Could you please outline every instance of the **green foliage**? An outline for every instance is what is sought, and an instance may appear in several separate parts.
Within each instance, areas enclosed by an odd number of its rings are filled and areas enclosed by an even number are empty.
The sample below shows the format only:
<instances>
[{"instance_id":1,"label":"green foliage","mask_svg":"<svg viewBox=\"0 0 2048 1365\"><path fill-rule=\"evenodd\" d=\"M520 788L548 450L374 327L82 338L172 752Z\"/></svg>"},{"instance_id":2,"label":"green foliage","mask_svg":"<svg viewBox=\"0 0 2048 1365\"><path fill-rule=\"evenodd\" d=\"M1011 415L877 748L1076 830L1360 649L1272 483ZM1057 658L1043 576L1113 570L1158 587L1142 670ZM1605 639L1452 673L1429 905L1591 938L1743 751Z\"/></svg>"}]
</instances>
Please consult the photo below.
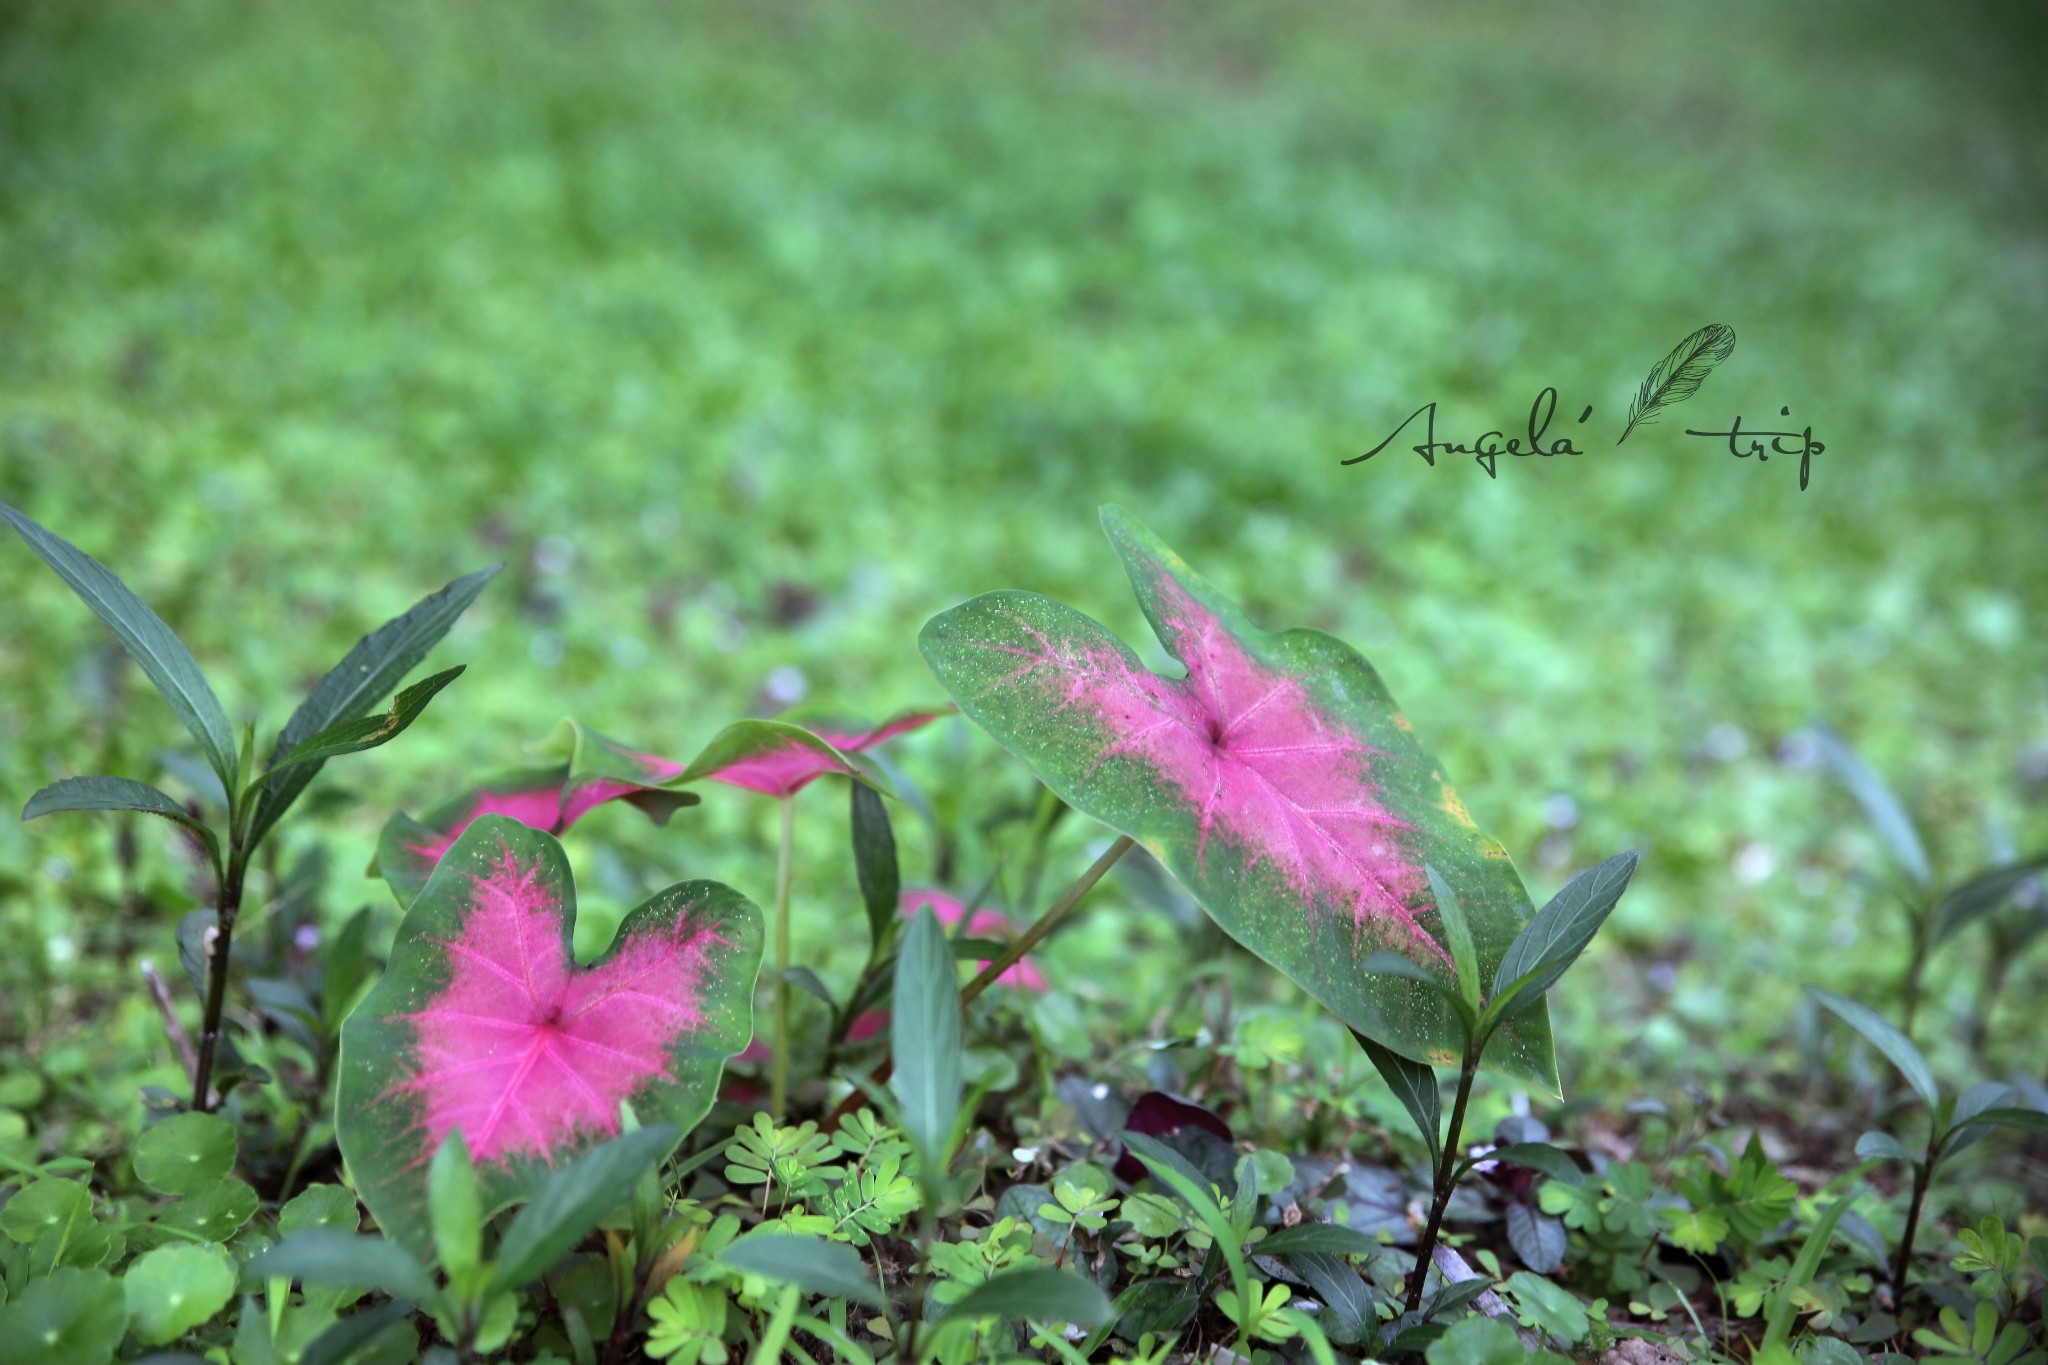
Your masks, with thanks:
<instances>
[{"instance_id":1,"label":"green foliage","mask_svg":"<svg viewBox=\"0 0 2048 1365\"><path fill-rule=\"evenodd\" d=\"M780 1203L807 1200L823 1192L831 1181L843 1179L845 1173L834 1164L837 1139L821 1136L814 1120L791 1126L777 1125L766 1112L756 1112L750 1124L737 1127L726 1149L725 1179L738 1186L762 1185L764 1203L772 1190Z\"/></svg>"},{"instance_id":2,"label":"green foliage","mask_svg":"<svg viewBox=\"0 0 2048 1365\"><path fill-rule=\"evenodd\" d=\"M726 1331L728 1300L724 1292L677 1277L670 1280L659 1297L648 1306L652 1322L644 1349L649 1357L687 1365L722 1365L730 1357L723 1338Z\"/></svg>"},{"instance_id":3,"label":"green foliage","mask_svg":"<svg viewBox=\"0 0 2048 1365\"><path fill-rule=\"evenodd\" d=\"M1727 1175L1702 1162L1693 1175L1678 1177L1675 1189L1689 1201L1690 1207L1660 1209L1660 1217L1673 1243L1686 1251L1711 1255L1732 1239L1738 1250L1754 1245L1791 1215L1798 1189L1765 1155L1760 1141L1754 1135Z\"/></svg>"}]
</instances>

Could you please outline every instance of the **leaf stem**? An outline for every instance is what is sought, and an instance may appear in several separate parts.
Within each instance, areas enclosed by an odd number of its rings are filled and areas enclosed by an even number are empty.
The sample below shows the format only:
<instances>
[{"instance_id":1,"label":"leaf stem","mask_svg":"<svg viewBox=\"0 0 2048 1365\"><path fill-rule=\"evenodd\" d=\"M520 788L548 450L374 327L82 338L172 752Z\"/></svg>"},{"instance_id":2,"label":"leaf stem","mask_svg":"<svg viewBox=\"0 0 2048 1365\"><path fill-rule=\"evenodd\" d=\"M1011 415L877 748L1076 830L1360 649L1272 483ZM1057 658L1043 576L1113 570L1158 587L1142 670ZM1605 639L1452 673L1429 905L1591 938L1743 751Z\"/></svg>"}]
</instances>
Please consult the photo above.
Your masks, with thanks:
<instances>
[{"instance_id":1,"label":"leaf stem","mask_svg":"<svg viewBox=\"0 0 2048 1365\"><path fill-rule=\"evenodd\" d=\"M963 1019L968 1004L1026 955L1088 892L1135 843L1129 836L1120 836L1067 890L1047 912L960 991ZM866 1101L865 1089L857 1085L855 1091L840 1102L828 1122L828 1127L834 1127ZM886 1083L893 1073L893 1061L885 1058L868 1077L868 1086L878 1087Z\"/></svg>"},{"instance_id":2,"label":"leaf stem","mask_svg":"<svg viewBox=\"0 0 2048 1365\"><path fill-rule=\"evenodd\" d=\"M1456 1168L1462 1126L1478 1065L1477 1049L1468 1045L1461 1067L1459 1082L1445 1135L1435 1179L1434 1198L1425 1228L1417 1246L1417 1263L1408 1290L1405 1312L1414 1313L1420 1311L1428 1275L1447 1206L1456 1184Z\"/></svg>"},{"instance_id":3,"label":"leaf stem","mask_svg":"<svg viewBox=\"0 0 2048 1365\"><path fill-rule=\"evenodd\" d=\"M963 1009L1026 955L1054 928L1135 843L1129 835L1120 837L1070 886L1057 902L999 956L988 964L960 993Z\"/></svg>"},{"instance_id":4,"label":"leaf stem","mask_svg":"<svg viewBox=\"0 0 2048 1365\"><path fill-rule=\"evenodd\" d=\"M1930 1141L1930 1147L1924 1159L1914 1165L1907 1220L1891 1268L1891 1281L1897 1307L1903 1305L1906 1276L1910 1267L1912 1251L1933 1167L1940 1157L1937 1146Z\"/></svg>"},{"instance_id":5,"label":"leaf stem","mask_svg":"<svg viewBox=\"0 0 2048 1365\"><path fill-rule=\"evenodd\" d=\"M201 1113L211 1110L211 1084L223 1016L233 932L243 896L247 851L231 814L231 844L216 917L215 935L207 951L207 983L196 1064L193 1071L193 1110Z\"/></svg>"},{"instance_id":6,"label":"leaf stem","mask_svg":"<svg viewBox=\"0 0 2048 1365\"><path fill-rule=\"evenodd\" d=\"M780 828L776 890L775 948L777 973L773 988L773 1055L771 1059L771 1111L778 1122L786 1117L789 1068L791 987L786 975L791 963L790 899L793 861L794 805L792 795L780 797Z\"/></svg>"}]
</instances>

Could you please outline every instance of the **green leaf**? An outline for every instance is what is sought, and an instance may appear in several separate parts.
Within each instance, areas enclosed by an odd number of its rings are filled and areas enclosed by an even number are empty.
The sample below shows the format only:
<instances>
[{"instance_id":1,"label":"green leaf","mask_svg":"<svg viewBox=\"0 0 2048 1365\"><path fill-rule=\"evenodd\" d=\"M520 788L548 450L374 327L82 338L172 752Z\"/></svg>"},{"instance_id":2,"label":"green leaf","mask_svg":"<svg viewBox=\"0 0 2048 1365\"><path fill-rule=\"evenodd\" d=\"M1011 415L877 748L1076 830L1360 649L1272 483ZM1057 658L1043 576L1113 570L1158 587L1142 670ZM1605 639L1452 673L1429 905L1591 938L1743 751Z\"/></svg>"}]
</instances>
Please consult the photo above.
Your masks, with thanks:
<instances>
[{"instance_id":1,"label":"green leaf","mask_svg":"<svg viewBox=\"0 0 2048 1365\"><path fill-rule=\"evenodd\" d=\"M1129 1154L1138 1159L1151 1175L1187 1204L1209 1233L1231 1269L1234 1283L1241 1294L1248 1292L1251 1279L1237 1231L1211 1192L1211 1183L1191 1166L1179 1153L1152 1137L1126 1130L1119 1136Z\"/></svg>"},{"instance_id":2,"label":"green leaf","mask_svg":"<svg viewBox=\"0 0 2048 1365\"><path fill-rule=\"evenodd\" d=\"M460 665L433 675L397 693L388 713L343 721L306 739L274 762L268 771L272 775L301 764L323 762L331 758L380 746L404 731L422 714L431 699L463 673L467 667Z\"/></svg>"},{"instance_id":3,"label":"green leaf","mask_svg":"<svg viewBox=\"0 0 2048 1365\"><path fill-rule=\"evenodd\" d=\"M273 749L270 767L276 768L280 758L324 730L371 713L426 656L503 567L495 566L458 578L359 640L355 646L319 681L285 724ZM250 825L249 843L258 843L318 772L319 761L287 767L265 782Z\"/></svg>"},{"instance_id":4,"label":"green leaf","mask_svg":"<svg viewBox=\"0 0 2048 1365\"><path fill-rule=\"evenodd\" d=\"M232 1300L236 1285L236 1271L232 1260L219 1247L182 1244L160 1247L137 1258L124 1273L123 1284L132 1330L139 1341L151 1345L166 1345L209 1320Z\"/></svg>"},{"instance_id":5,"label":"green leaf","mask_svg":"<svg viewBox=\"0 0 2048 1365\"><path fill-rule=\"evenodd\" d=\"M681 1128L671 1125L657 1125L632 1131L592 1148L554 1174L513 1218L499 1242L495 1267L487 1293L519 1288L538 1278L630 1195L637 1180L672 1151L682 1136Z\"/></svg>"},{"instance_id":6,"label":"green leaf","mask_svg":"<svg viewBox=\"0 0 2048 1365\"><path fill-rule=\"evenodd\" d=\"M1631 850L1609 858L1572 879L1529 922L1506 951L1494 976L1492 1008L1510 1016L1540 998L1583 952L1624 893L1639 862L1639 855Z\"/></svg>"},{"instance_id":7,"label":"green leaf","mask_svg":"<svg viewBox=\"0 0 2048 1365\"><path fill-rule=\"evenodd\" d=\"M1855 1145L1854 1153L1859 1159L1910 1160L1908 1153L1895 1137L1882 1131L1873 1130L1863 1133Z\"/></svg>"},{"instance_id":8,"label":"green leaf","mask_svg":"<svg viewBox=\"0 0 2048 1365\"><path fill-rule=\"evenodd\" d=\"M1433 866L1425 865L1425 871L1444 930L1444 937L1452 958L1460 995L1475 1013L1480 1010L1482 1003L1477 955L1471 930L1461 903Z\"/></svg>"},{"instance_id":9,"label":"green leaf","mask_svg":"<svg viewBox=\"0 0 2048 1365\"><path fill-rule=\"evenodd\" d=\"M1585 1183L1585 1173L1567 1153L1554 1145L1538 1142L1523 1142L1503 1146L1486 1153L1483 1159L1508 1163L1539 1171L1551 1178L1576 1186Z\"/></svg>"},{"instance_id":10,"label":"green leaf","mask_svg":"<svg viewBox=\"0 0 2048 1365\"><path fill-rule=\"evenodd\" d=\"M1441 1147L1441 1092L1435 1073L1430 1067L1387 1049L1364 1035L1353 1033L1360 1045L1409 1115L1428 1146L1433 1170L1439 1164Z\"/></svg>"},{"instance_id":11,"label":"green leaf","mask_svg":"<svg viewBox=\"0 0 2048 1365\"><path fill-rule=\"evenodd\" d=\"M95 1269L61 1268L30 1282L0 1308L0 1365L102 1365L111 1360L127 1329L128 1307L121 1284L105 1272Z\"/></svg>"},{"instance_id":12,"label":"green leaf","mask_svg":"<svg viewBox=\"0 0 2048 1365\"><path fill-rule=\"evenodd\" d=\"M928 1168L939 1172L945 1167L962 1093L962 1021L957 972L943 929L928 906L920 909L904 937L895 968L891 1031L893 1067L892 1086L902 1108L901 1128L916 1142Z\"/></svg>"},{"instance_id":13,"label":"green leaf","mask_svg":"<svg viewBox=\"0 0 2048 1365\"><path fill-rule=\"evenodd\" d=\"M27 1245L53 1233L66 1239L92 1221L92 1197L86 1185L80 1181L43 1177L17 1191L0 1209L0 1232L18 1244Z\"/></svg>"},{"instance_id":14,"label":"green leaf","mask_svg":"<svg viewBox=\"0 0 2048 1365\"><path fill-rule=\"evenodd\" d=\"M1403 955L1385 950L1369 953L1357 963L1357 968L1362 974L1389 976L1413 981L1443 1001L1449 1009L1461 1040L1475 1036L1479 1017L1453 984L1449 984ZM1454 1058L1444 1064L1455 1064Z\"/></svg>"},{"instance_id":15,"label":"green leaf","mask_svg":"<svg viewBox=\"0 0 2048 1365\"><path fill-rule=\"evenodd\" d=\"M1445 1333L1426 1348L1425 1358L1429 1365L1525 1365L1530 1356L1511 1325L1498 1318L1477 1314L1453 1323Z\"/></svg>"},{"instance_id":16,"label":"green leaf","mask_svg":"<svg viewBox=\"0 0 2048 1365\"><path fill-rule=\"evenodd\" d=\"M1987 871L1951 891L1938 902L1933 912L1932 944L1939 945L2004 903L2025 884L2048 870L2048 852Z\"/></svg>"},{"instance_id":17,"label":"green leaf","mask_svg":"<svg viewBox=\"0 0 2048 1365\"><path fill-rule=\"evenodd\" d=\"M288 1235L249 1261L250 1275L297 1280L308 1285L378 1291L417 1302L433 1298L436 1286L419 1260L396 1244L381 1237L353 1235L329 1228L316 1228Z\"/></svg>"},{"instance_id":18,"label":"green leaf","mask_svg":"<svg viewBox=\"0 0 2048 1365\"><path fill-rule=\"evenodd\" d=\"M1837 1200L1821 1212L1782 1284L1773 1292L1767 1314L1766 1330L1758 1349L1758 1355L1775 1347L1782 1349L1787 1344L1799 1294L1812 1280L1839 1221L1855 1201L1855 1196Z\"/></svg>"},{"instance_id":19,"label":"green leaf","mask_svg":"<svg viewBox=\"0 0 2048 1365\"><path fill-rule=\"evenodd\" d=\"M965 1321L992 1316L1020 1320L1070 1323L1089 1328L1107 1321L1111 1310L1108 1299L1094 1282L1052 1267L1036 1266L1003 1271L980 1283L947 1307L947 1318Z\"/></svg>"},{"instance_id":20,"label":"green leaf","mask_svg":"<svg viewBox=\"0 0 2048 1365\"><path fill-rule=\"evenodd\" d=\"M2005 1127L2037 1136L2048 1136L2048 1112L2021 1107L1996 1107L1984 1110L1958 1123L1951 1133L1961 1132L1964 1128L1991 1127Z\"/></svg>"},{"instance_id":21,"label":"green leaf","mask_svg":"<svg viewBox=\"0 0 2048 1365\"><path fill-rule=\"evenodd\" d=\"M1374 1255L1382 1249L1376 1239L1347 1226L1328 1222L1303 1223L1275 1231L1259 1242L1256 1249L1262 1255L1282 1255L1321 1252L1342 1255Z\"/></svg>"},{"instance_id":22,"label":"green leaf","mask_svg":"<svg viewBox=\"0 0 2048 1365\"><path fill-rule=\"evenodd\" d=\"M1518 1271L1506 1279L1503 1287L1513 1295L1521 1321L1562 1343L1575 1345L1585 1338L1591 1325L1585 1306L1569 1291L1543 1278L1526 1271Z\"/></svg>"},{"instance_id":23,"label":"green leaf","mask_svg":"<svg viewBox=\"0 0 2048 1365\"><path fill-rule=\"evenodd\" d=\"M1409 1057L1455 1065L1466 1047L1457 1011L1416 982L1360 967L1377 950L1405 956L1457 995L1454 961L1424 867L1434 867L1465 910L1483 980L1533 913L1525 890L1502 846L1480 831L1368 662L1340 641L1314 630L1264 631L1125 512L1109 506L1102 522L1154 632L1187 676L1159 676L1098 622L1043 595L1011 591L980 596L933 618L919 636L924 657L965 714L1021 759L1066 803L1135 839L1164 864L1228 934L1291 978L1350 1027ZM1555 1092L1557 1081L1547 1012L1537 1006L1507 1023L1487 1061L1492 1068Z\"/></svg>"},{"instance_id":24,"label":"green leaf","mask_svg":"<svg viewBox=\"0 0 2048 1365\"><path fill-rule=\"evenodd\" d=\"M0 503L0 520L6 520L116 636L125 649L149 677L199 743L215 773L232 789L238 766L233 730L222 706L187 648L161 619L114 574L93 558L5 503Z\"/></svg>"},{"instance_id":25,"label":"green leaf","mask_svg":"<svg viewBox=\"0 0 2048 1365\"><path fill-rule=\"evenodd\" d=\"M360 1215L355 1196L345 1187L328 1184L312 1184L282 1206L278 1215L279 1232L285 1235L312 1228L336 1229L353 1234L360 1226Z\"/></svg>"},{"instance_id":26,"label":"green leaf","mask_svg":"<svg viewBox=\"0 0 2048 1365\"><path fill-rule=\"evenodd\" d=\"M1804 987L1807 994L1851 1026L1886 1057L1932 1110L1939 1105L1938 1089L1930 1067L1921 1053L1904 1034L1867 1007L1813 985Z\"/></svg>"},{"instance_id":27,"label":"green leaf","mask_svg":"<svg viewBox=\"0 0 2048 1365\"><path fill-rule=\"evenodd\" d=\"M858 752L840 749L806 728L783 721L750 719L733 722L722 729L668 785L681 786L717 777L761 791L777 782L777 776L763 777L764 786L754 786L755 778L739 782L729 770L749 772L754 764L769 760L781 761L795 755L803 773L838 772L870 786L884 795L894 796L893 788L876 763ZM810 778L800 774L789 780L800 783Z\"/></svg>"},{"instance_id":28,"label":"green leaf","mask_svg":"<svg viewBox=\"0 0 2048 1365\"><path fill-rule=\"evenodd\" d=\"M237 1136L233 1123L213 1113L182 1113L149 1126L136 1141L131 1158L137 1178L154 1191L170 1195L193 1195L215 1184L232 1172L237 1154Z\"/></svg>"},{"instance_id":29,"label":"green leaf","mask_svg":"<svg viewBox=\"0 0 2048 1365\"><path fill-rule=\"evenodd\" d=\"M481 1261L482 1204L474 1166L460 1129L449 1132L430 1163L428 1179L428 1205L436 1255L450 1280L465 1276Z\"/></svg>"},{"instance_id":30,"label":"green leaf","mask_svg":"<svg viewBox=\"0 0 2048 1365\"><path fill-rule=\"evenodd\" d=\"M253 1188L239 1178L227 1177L193 1191L162 1213L157 1221L164 1226L213 1242L227 1242L255 1213L260 1202Z\"/></svg>"},{"instance_id":31,"label":"green leaf","mask_svg":"<svg viewBox=\"0 0 2048 1365\"><path fill-rule=\"evenodd\" d=\"M1824 758L1853 794L1903 870L1919 887L1926 888L1933 880L1928 857L1917 829L1894 793L1841 736L1824 724L1815 723L1811 728Z\"/></svg>"},{"instance_id":32,"label":"green leaf","mask_svg":"<svg viewBox=\"0 0 2048 1365\"><path fill-rule=\"evenodd\" d=\"M343 1365L386 1333L394 1324L403 1323L413 1311L413 1304L403 1300L391 1300L354 1314L333 1324L312 1341L299 1356L297 1365ZM410 1359L413 1352L407 1351L400 1359Z\"/></svg>"},{"instance_id":33,"label":"green leaf","mask_svg":"<svg viewBox=\"0 0 2048 1365\"><path fill-rule=\"evenodd\" d=\"M891 822L883 799L865 783L849 783L851 838L857 876L870 931L871 956L878 959L899 930L900 871Z\"/></svg>"},{"instance_id":34,"label":"green leaf","mask_svg":"<svg viewBox=\"0 0 2048 1365\"><path fill-rule=\"evenodd\" d=\"M752 1033L751 1003L762 951L762 915L749 900L719 883L695 880L666 888L625 916L608 951L586 968L571 954L577 895L566 855L555 838L508 817L488 814L473 821L442 858L399 926L386 972L342 1027L336 1126L339 1145L362 1198L387 1236L421 1256L431 1242L427 1165L449 1132L462 1131L478 1175L483 1218L535 1194L581 1153L619 1131L624 1102L646 1123L686 1132L710 1109L725 1060L743 1049Z\"/></svg>"},{"instance_id":35,"label":"green leaf","mask_svg":"<svg viewBox=\"0 0 2048 1365\"><path fill-rule=\"evenodd\" d=\"M111 810L137 811L164 817L198 834L207 849L217 871L221 866L220 846L213 830L169 795L145 783L115 776L82 776L63 779L33 794L21 813L24 821L59 812Z\"/></svg>"},{"instance_id":36,"label":"green leaf","mask_svg":"<svg viewBox=\"0 0 2048 1365\"><path fill-rule=\"evenodd\" d=\"M762 1276L779 1283L793 1284L811 1295L851 1299L877 1309L887 1302L866 1269L860 1254L847 1245L807 1236L753 1233L729 1244L717 1259L742 1271Z\"/></svg>"},{"instance_id":37,"label":"green leaf","mask_svg":"<svg viewBox=\"0 0 2048 1365\"><path fill-rule=\"evenodd\" d=\"M1946 1133L1938 1159L1943 1162L1974 1145L1988 1135L1994 1125L1977 1125L1971 1121L1987 1111L2008 1106L2015 1097L2013 1087L1999 1082L1984 1082L1969 1088L1958 1096L1951 1111L1946 1117Z\"/></svg>"}]
</instances>

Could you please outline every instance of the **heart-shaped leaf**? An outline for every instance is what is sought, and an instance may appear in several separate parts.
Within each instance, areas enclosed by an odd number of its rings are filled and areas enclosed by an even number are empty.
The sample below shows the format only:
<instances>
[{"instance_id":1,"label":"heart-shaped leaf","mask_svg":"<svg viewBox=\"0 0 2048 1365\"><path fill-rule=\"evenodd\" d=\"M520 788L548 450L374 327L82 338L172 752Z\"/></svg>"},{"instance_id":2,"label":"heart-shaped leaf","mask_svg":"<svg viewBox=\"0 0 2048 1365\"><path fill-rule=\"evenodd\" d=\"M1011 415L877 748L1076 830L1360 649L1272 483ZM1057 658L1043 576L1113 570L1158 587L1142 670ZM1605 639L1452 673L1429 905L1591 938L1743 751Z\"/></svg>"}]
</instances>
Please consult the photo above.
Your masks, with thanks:
<instances>
[{"instance_id":1,"label":"heart-shaped leaf","mask_svg":"<svg viewBox=\"0 0 2048 1365\"><path fill-rule=\"evenodd\" d=\"M684 771L682 765L636 750L569 720L539 748L560 762L504 773L439 805L418 821L402 812L393 815L380 835L376 868L403 906L412 903L440 860L476 819L486 815L502 815L551 834L560 834L595 807L619 799L636 806L662 825L676 809L700 803L696 793L661 788Z\"/></svg>"},{"instance_id":2,"label":"heart-shaped leaf","mask_svg":"<svg viewBox=\"0 0 2048 1365\"><path fill-rule=\"evenodd\" d=\"M762 953L761 914L751 901L716 882L692 881L669 887L627 914L608 953L586 969L572 961L574 889L566 858L553 836L503 815L473 819L442 859L400 925L387 972L343 1027L337 1137L363 1199L387 1235L410 1250L423 1251L429 1239L428 1178L430 1159L450 1132L460 1130L476 1165L483 1217L534 1192L555 1167L620 1130L620 1104L630 1102L642 1121L690 1129L712 1103L722 1065L751 1038L751 997Z\"/></svg>"},{"instance_id":3,"label":"heart-shaped leaf","mask_svg":"<svg viewBox=\"0 0 2048 1365\"><path fill-rule=\"evenodd\" d=\"M986 593L931 620L919 639L927 661L965 713L1026 762L1061 799L1145 844L1232 937L1294 979L1352 1028L1417 1061L1456 1063L1465 1039L1449 1002L1420 982L1363 971L1360 964L1375 951L1399 952L1457 993L1453 961L1424 868L1433 866L1466 912L1483 980L1489 980L1533 908L1505 850L1479 830L1367 661L1337 639L1309 629L1267 634L1125 512L1111 506L1101 516L1147 618L1187 676L1160 677L1096 621L1044 596L1022 592ZM1484 1057L1490 1068L1557 1089L1547 1012L1539 1005L1505 1023Z\"/></svg>"}]
</instances>

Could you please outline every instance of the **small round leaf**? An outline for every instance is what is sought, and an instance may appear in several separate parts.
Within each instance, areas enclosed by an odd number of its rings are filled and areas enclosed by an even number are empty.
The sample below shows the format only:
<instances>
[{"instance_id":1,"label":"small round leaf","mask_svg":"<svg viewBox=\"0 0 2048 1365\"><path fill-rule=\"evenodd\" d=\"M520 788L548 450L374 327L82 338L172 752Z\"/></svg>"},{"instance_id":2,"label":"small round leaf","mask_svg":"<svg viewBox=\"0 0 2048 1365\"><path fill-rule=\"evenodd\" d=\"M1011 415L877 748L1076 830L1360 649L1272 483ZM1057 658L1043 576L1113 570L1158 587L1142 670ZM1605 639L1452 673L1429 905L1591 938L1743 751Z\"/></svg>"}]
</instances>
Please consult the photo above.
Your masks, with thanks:
<instances>
[{"instance_id":1,"label":"small round leaf","mask_svg":"<svg viewBox=\"0 0 2048 1365\"><path fill-rule=\"evenodd\" d=\"M215 1184L233 1170L237 1149L234 1125L219 1115L207 1113L183 1113L151 1126L138 1140L131 1156L137 1178L151 1189L166 1195L190 1195Z\"/></svg>"}]
</instances>

